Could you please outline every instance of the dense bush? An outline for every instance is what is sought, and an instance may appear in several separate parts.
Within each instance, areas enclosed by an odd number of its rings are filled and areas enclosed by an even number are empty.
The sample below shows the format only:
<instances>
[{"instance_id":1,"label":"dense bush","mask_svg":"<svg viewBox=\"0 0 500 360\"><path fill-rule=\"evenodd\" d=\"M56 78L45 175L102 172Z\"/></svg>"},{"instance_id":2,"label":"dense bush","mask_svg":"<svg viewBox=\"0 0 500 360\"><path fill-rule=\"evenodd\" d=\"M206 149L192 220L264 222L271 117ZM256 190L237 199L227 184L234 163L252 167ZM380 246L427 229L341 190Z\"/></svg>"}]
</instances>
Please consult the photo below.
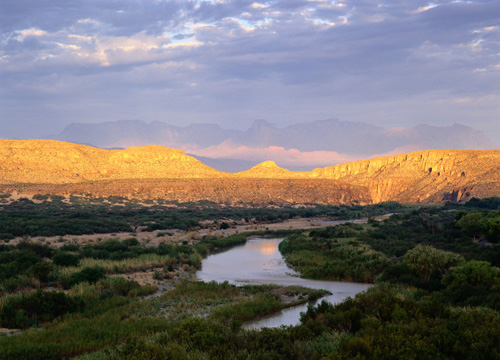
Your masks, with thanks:
<instances>
[{"instance_id":1,"label":"dense bush","mask_svg":"<svg viewBox=\"0 0 500 360\"><path fill-rule=\"evenodd\" d=\"M57 317L70 312L74 312L82 309L82 303L81 299L68 296L61 292L46 292L39 290L35 292L23 295L19 298L10 298L0 311L0 323L1 327L12 328L19 328L23 329L49 321Z\"/></svg>"},{"instance_id":2,"label":"dense bush","mask_svg":"<svg viewBox=\"0 0 500 360\"><path fill-rule=\"evenodd\" d=\"M68 285L71 286L83 282L94 283L101 279L105 276L104 271L99 267L84 267L81 271L71 274Z\"/></svg>"},{"instance_id":3,"label":"dense bush","mask_svg":"<svg viewBox=\"0 0 500 360\"><path fill-rule=\"evenodd\" d=\"M334 352L320 354L331 358L348 359L356 358L373 359L398 359L402 358L421 359L498 359L500 352L500 315L492 310L484 309L450 308L431 298L415 300L416 293L410 289L403 289L396 287L378 286L355 298L335 306L324 303L315 308L310 307L302 317L302 323L317 334L334 331L347 333L351 335L336 348Z\"/></svg>"},{"instance_id":4,"label":"dense bush","mask_svg":"<svg viewBox=\"0 0 500 360\"><path fill-rule=\"evenodd\" d=\"M325 233L310 232L309 238L303 235L295 235L287 237L284 241L280 243L280 250L285 257L288 263L301 273L302 277L314 279L339 280L355 281L360 282L373 282L375 278L388 265L389 260L383 253L375 251L369 246L361 243L353 239L341 239L327 238L329 231Z\"/></svg>"},{"instance_id":5,"label":"dense bush","mask_svg":"<svg viewBox=\"0 0 500 360\"><path fill-rule=\"evenodd\" d=\"M39 280L43 283L45 283L49 281L51 275L54 270L54 266L53 265L49 263L44 261L41 261L36 263L32 266L30 270L33 276Z\"/></svg>"},{"instance_id":6,"label":"dense bush","mask_svg":"<svg viewBox=\"0 0 500 360\"><path fill-rule=\"evenodd\" d=\"M74 254L67 252L60 251L55 254L52 259L54 263L55 264L59 266L78 266L80 260L78 256Z\"/></svg>"}]
</instances>

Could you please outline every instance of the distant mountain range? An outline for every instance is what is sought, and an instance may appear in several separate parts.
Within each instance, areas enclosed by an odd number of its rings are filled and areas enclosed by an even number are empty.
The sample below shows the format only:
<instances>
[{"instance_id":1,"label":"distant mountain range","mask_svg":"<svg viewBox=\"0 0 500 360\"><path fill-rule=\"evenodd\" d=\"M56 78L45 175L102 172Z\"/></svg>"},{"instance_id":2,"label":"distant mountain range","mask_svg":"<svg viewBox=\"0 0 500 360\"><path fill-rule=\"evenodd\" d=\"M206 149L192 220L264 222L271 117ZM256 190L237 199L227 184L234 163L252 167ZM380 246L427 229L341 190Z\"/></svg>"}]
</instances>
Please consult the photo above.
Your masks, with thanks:
<instances>
[{"instance_id":1,"label":"distant mountain range","mask_svg":"<svg viewBox=\"0 0 500 360\"><path fill-rule=\"evenodd\" d=\"M412 128L396 128L388 129L364 123L340 121L333 119L303 123L299 123L280 128L264 120L256 120L246 131L224 129L215 124L194 124L184 127L175 126L160 122L147 123L136 120L128 120L90 124L74 123L67 126L61 133L44 138L90 145L102 148L124 148L132 146L143 146L153 144L182 149L187 153L204 158L204 162L221 171L242 171L241 160L253 165L266 160L272 160L292 170L303 170L382 155L390 155L407 151L434 149L475 149L482 150L499 148L499 144L494 142L479 131L460 124L444 127L425 125L418 125ZM230 160L240 160L236 162Z\"/></svg>"}]
</instances>

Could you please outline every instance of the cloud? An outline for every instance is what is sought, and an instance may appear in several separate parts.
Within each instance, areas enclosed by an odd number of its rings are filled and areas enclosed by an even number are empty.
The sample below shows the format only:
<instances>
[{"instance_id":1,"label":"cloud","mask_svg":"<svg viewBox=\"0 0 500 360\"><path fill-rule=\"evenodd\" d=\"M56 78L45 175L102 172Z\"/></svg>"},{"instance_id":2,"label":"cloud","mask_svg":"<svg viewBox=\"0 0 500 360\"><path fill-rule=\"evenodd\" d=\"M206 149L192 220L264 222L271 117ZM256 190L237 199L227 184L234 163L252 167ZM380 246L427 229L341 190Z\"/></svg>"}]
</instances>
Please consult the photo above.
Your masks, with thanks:
<instances>
[{"instance_id":1,"label":"cloud","mask_svg":"<svg viewBox=\"0 0 500 360\"><path fill-rule=\"evenodd\" d=\"M487 132L498 131L498 106L494 102L500 92L500 45L498 41L500 5L499 1L455 1L389 0L382 3L365 0L328 1L286 0L265 1L239 0L212 1L178 0L121 0L48 0L43 2L30 0L4 0L0 6L0 58L2 82L0 93L1 121L32 122L38 119L40 127L31 127L34 134L43 130L48 122L117 120L123 118L137 118L145 120L167 120L172 123L215 121L224 126L261 117L282 123L333 117L378 123L384 126L415 124L418 119L422 122L436 121L445 124L457 121L472 124L479 112ZM448 105L464 98L472 99L458 110ZM25 135L26 128L21 126L17 136ZM10 126L6 136L15 134Z\"/></svg>"},{"instance_id":2,"label":"cloud","mask_svg":"<svg viewBox=\"0 0 500 360\"><path fill-rule=\"evenodd\" d=\"M186 146L182 149L187 153L207 157L221 159L235 159L261 162L272 159L281 166L285 167L290 166L294 167L307 166L328 166L354 160L358 158L333 151L313 151L305 152L295 149L288 149L278 146L272 146L260 148L253 148L245 146L235 145L228 140L218 145L205 148L201 148Z\"/></svg>"},{"instance_id":3,"label":"cloud","mask_svg":"<svg viewBox=\"0 0 500 360\"><path fill-rule=\"evenodd\" d=\"M301 151L297 149L288 149L278 146L274 146L255 148L233 144L229 140L218 145L205 148L195 147L187 145L181 149L185 152L194 155L217 159L232 159L256 162L263 162L269 160L273 160L280 166L286 168L310 168L331 166L343 163L372 158L390 156L420 150L423 148L417 144L399 147L388 152L377 154L359 154L355 155L339 153L334 151ZM397 129L389 129L392 131L397 131Z\"/></svg>"},{"instance_id":4,"label":"cloud","mask_svg":"<svg viewBox=\"0 0 500 360\"><path fill-rule=\"evenodd\" d=\"M23 41L28 37L34 36L36 37L43 36L47 34L47 32L39 29L33 28L29 28L31 29L26 29L18 31L17 34L19 34L14 36L15 40Z\"/></svg>"}]
</instances>

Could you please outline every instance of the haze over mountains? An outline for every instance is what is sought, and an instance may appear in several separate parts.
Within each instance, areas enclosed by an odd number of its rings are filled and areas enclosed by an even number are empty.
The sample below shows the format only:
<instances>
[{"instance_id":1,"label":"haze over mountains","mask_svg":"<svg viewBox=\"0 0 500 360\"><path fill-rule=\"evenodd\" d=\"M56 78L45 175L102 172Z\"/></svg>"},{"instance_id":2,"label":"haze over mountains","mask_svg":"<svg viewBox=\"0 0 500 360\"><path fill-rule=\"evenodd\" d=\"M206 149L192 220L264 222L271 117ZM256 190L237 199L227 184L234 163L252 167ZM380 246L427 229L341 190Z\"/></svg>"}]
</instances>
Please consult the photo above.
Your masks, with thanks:
<instances>
[{"instance_id":1,"label":"haze over mountains","mask_svg":"<svg viewBox=\"0 0 500 360\"><path fill-rule=\"evenodd\" d=\"M388 155L410 151L432 149L475 149L482 150L499 148L499 145L475 129L458 124L446 127L439 127L428 125L419 125L412 128L395 128L389 129L364 123L346 122L333 119L304 123L300 123L280 128L264 120L255 120L247 130L224 129L215 124L194 124L184 127L180 127L161 122L148 123L136 120L127 120L92 124L74 123L67 126L61 133L45 137L50 139L91 145L102 148L124 148L132 146L144 146L153 144L182 149L187 153L197 156L207 164L219 170L232 172L241 171L264 160L272 160L292 170L310 170L314 168L381 155ZM230 160L246 161L244 163Z\"/></svg>"}]
</instances>

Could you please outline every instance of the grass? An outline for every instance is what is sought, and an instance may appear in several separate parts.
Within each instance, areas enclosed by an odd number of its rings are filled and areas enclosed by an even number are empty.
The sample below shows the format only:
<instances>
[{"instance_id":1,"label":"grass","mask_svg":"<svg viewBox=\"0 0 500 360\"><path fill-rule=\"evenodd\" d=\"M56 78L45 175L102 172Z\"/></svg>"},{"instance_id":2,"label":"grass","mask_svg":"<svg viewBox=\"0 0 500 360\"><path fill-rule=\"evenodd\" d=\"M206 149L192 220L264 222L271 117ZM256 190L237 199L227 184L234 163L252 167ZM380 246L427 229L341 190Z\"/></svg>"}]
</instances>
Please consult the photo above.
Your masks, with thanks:
<instances>
[{"instance_id":1,"label":"grass","mask_svg":"<svg viewBox=\"0 0 500 360\"><path fill-rule=\"evenodd\" d=\"M95 351L106 346L122 343L129 336L142 336L149 333L154 333L166 329L167 325L167 320L160 317L145 317L139 318L134 315L135 310L142 305L136 302L115 307L110 304L110 309L97 316L84 317L80 315L69 316L62 320L55 321L47 325L43 330L31 329L24 333L14 337L0 338L0 359L24 359L29 360L66 358L89 352Z\"/></svg>"},{"instance_id":2,"label":"grass","mask_svg":"<svg viewBox=\"0 0 500 360\"><path fill-rule=\"evenodd\" d=\"M158 267L163 267L177 263L176 259L168 255L148 254L144 254L134 258L120 260L109 260L86 258L82 259L78 267L60 268L60 275L65 276L71 275L71 274L80 270L85 267L101 267L106 274L121 274L147 270Z\"/></svg>"},{"instance_id":3,"label":"grass","mask_svg":"<svg viewBox=\"0 0 500 360\"><path fill-rule=\"evenodd\" d=\"M24 359L31 360L68 358L78 356L79 359L102 359L113 358L112 352L119 348L129 339L144 339L177 327L180 322L194 318L203 319L210 322L227 325L236 330L244 321L277 311L290 305L281 301L280 294L304 294L302 302L307 301L308 293L315 291L306 288L273 286L269 285L239 287L226 283L182 281L177 284L176 288L157 298L139 301L119 296L101 300L103 294L102 289L120 285L121 281L106 279L93 285L85 284L78 284L70 290L70 294L82 296L95 304L81 313L69 315L44 325L44 329L31 329L17 336L0 338L0 359Z\"/></svg>"}]
</instances>

